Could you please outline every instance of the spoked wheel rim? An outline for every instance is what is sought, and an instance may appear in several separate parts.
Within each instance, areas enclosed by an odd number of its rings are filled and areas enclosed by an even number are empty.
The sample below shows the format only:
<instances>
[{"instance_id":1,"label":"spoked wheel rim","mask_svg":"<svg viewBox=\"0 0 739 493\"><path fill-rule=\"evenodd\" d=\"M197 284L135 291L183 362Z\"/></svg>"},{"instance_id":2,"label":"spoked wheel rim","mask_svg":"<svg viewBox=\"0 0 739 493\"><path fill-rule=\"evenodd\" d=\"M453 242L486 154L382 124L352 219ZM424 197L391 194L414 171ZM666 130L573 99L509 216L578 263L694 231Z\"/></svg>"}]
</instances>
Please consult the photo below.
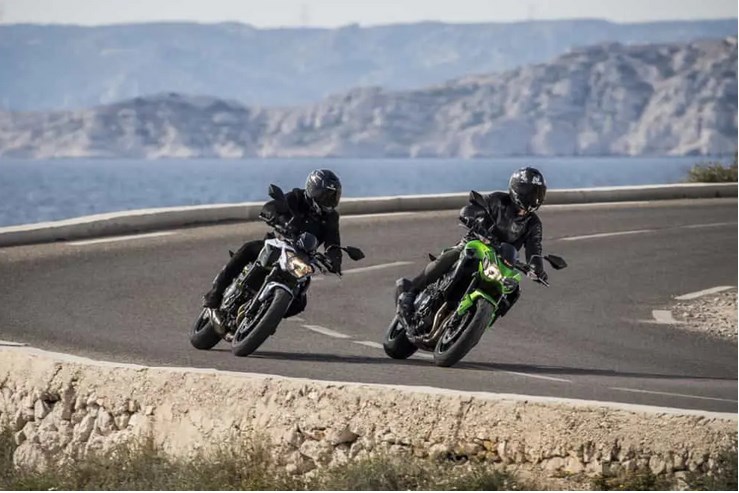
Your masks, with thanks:
<instances>
[{"instance_id":1,"label":"spoked wheel rim","mask_svg":"<svg viewBox=\"0 0 739 493\"><path fill-rule=\"evenodd\" d=\"M261 303L255 315L253 316L244 318L239 325L233 339L234 342L240 342L250 335L272 302L271 296L270 298Z\"/></svg>"},{"instance_id":2,"label":"spoked wheel rim","mask_svg":"<svg viewBox=\"0 0 739 493\"><path fill-rule=\"evenodd\" d=\"M468 324L469 321L474 314L472 308L459 318L457 323L452 327L444 330L438 345L438 352L442 353L450 349L463 333ZM454 314L444 323L447 325L458 317Z\"/></svg>"}]
</instances>

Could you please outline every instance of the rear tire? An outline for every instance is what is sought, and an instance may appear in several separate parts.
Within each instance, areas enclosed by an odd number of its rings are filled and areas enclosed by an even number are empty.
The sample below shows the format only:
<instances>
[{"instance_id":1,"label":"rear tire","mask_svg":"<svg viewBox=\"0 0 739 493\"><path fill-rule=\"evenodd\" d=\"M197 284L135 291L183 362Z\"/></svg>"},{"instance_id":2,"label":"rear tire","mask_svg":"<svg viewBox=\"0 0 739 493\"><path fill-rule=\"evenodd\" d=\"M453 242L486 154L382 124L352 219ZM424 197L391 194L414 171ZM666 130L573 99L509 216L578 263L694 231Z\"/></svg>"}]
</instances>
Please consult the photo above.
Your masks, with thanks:
<instances>
[{"instance_id":1,"label":"rear tire","mask_svg":"<svg viewBox=\"0 0 739 493\"><path fill-rule=\"evenodd\" d=\"M383 347L387 355L394 359L406 359L416 352L418 348L408 340L404 328L396 315L392 320L385 333L385 337L383 343Z\"/></svg>"},{"instance_id":2,"label":"rear tire","mask_svg":"<svg viewBox=\"0 0 739 493\"><path fill-rule=\"evenodd\" d=\"M221 337L215 330L212 322L209 317L209 310L204 307L200 314L191 328L190 333L190 341L193 347L200 350L210 350L221 341Z\"/></svg>"},{"instance_id":3,"label":"rear tire","mask_svg":"<svg viewBox=\"0 0 739 493\"><path fill-rule=\"evenodd\" d=\"M276 288L272 297L264 302L269 304L264 313L253 328L243 338L239 338L239 328L236 332L232 341L232 353L237 356L247 356L257 350L271 334L273 334L280 322L283 318L292 300L292 295L281 288Z\"/></svg>"},{"instance_id":4,"label":"rear tire","mask_svg":"<svg viewBox=\"0 0 739 493\"><path fill-rule=\"evenodd\" d=\"M461 328L461 333L457 336L455 340L445 342L445 337L452 328L447 328L441 336L438 341L434 351L434 362L437 366L444 367L448 367L452 366L461 360L471 350L475 347L481 338L491 319L495 308L487 301L480 299L469 309L475 311L466 323L466 326Z\"/></svg>"}]
</instances>

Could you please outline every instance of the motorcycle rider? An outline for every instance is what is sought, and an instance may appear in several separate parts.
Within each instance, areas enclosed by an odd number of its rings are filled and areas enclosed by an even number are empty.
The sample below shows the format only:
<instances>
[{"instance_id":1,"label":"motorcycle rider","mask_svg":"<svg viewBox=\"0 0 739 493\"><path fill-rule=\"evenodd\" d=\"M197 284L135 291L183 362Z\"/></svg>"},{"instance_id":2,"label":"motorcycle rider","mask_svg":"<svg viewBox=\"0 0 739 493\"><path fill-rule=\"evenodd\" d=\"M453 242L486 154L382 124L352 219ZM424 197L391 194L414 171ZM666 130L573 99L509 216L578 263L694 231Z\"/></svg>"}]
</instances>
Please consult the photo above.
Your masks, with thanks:
<instances>
[{"instance_id":1,"label":"motorcycle rider","mask_svg":"<svg viewBox=\"0 0 739 493\"><path fill-rule=\"evenodd\" d=\"M517 250L525 246L526 258L538 279L546 281L547 277L541 256L542 250L542 223L535 212L543 203L547 187L543 176L536 168L526 167L514 172L510 178L508 192L494 192L484 197L492 214L491 219L480 206L471 203L460 209L460 219L467 227L487 231L494 241L510 243ZM443 253L427 265L422 272L408 283L399 281L397 288L398 313L403 320L409 321L413 313L415 299L418 293L432 283L440 278L460 259L454 274L450 293L456 284L469 278L476 263L466 259L462 253L467 240L466 236L459 244ZM499 317L505 315L521 294L517 286L515 291L506 296L498 313Z\"/></svg>"},{"instance_id":2,"label":"motorcycle rider","mask_svg":"<svg viewBox=\"0 0 739 493\"><path fill-rule=\"evenodd\" d=\"M289 228L293 233L309 232L316 236L319 244L323 244L332 267L333 272L341 274L342 253L339 248L327 249L333 245L340 246L339 213L334 209L339 205L342 189L341 182L335 173L327 169L317 169L308 174L304 189L295 188L285 194L285 201L270 200L263 207L259 216L272 226L278 225ZM203 296L203 305L207 308L219 308L226 288L250 262L255 262L245 280L246 286L254 290L258 289L269 271L266 265L266 259L259 258L265 243L264 239L245 242L232 257L215 278L211 290ZM306 301L304 297L292 306L287 316L295 315L305 308Z\"/></svg>"}]
</instances>

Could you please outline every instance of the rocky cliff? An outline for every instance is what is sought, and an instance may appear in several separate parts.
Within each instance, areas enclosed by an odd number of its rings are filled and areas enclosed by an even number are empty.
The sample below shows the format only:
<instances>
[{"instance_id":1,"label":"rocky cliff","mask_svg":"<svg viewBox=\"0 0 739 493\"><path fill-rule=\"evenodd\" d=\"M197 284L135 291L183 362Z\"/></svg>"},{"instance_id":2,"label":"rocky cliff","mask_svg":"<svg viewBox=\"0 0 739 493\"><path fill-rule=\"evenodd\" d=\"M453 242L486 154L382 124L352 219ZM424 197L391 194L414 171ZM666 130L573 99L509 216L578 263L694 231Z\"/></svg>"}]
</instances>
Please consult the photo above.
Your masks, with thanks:
<instances>
[{"instance_id":1,"label":"rocky cliff","mask_svg":"<svg viewBox=\"0 0 739 493\"><path fill-rule=\"evenodd\" d=\"M736 37L687 43L631 46L607 44L576 50L544 64L532 65L501 73L466 77L420 90L392 91L368 87L333 96L315 104L296 107L249 107L234 101L174 94L162 94L84 110L38 113L0 113L0 156L43 158L54 157L295 157L299 156L394 157L474 157L516 155L575 155L706 154L734 152L737 147L737 42Z\"/></svg>"},{"instance_id":2,"label":"rocky cliff","mask_svg":"<svg viewBox=\"0 0 739 493\"><path fill-rule=\"evenodd\" d=\"M261 29L238 23L204 24L182 22L133 24L88 27L67 25L0 25L0 107L6 110L33 111L90 107L162 92L212 95L265 106L307 104L357 86L377 85L395 90L410 89L443 82L466 74L508 70L528 64L545 62L573 48L608 42L631 44L687 42L708 37L737 36L737 19L697 20L623 24L593 19L565 19L507 23L452 24L431 22L363 27L352 25L339 28L287 28Z\"/></svg>"}]
</instances>

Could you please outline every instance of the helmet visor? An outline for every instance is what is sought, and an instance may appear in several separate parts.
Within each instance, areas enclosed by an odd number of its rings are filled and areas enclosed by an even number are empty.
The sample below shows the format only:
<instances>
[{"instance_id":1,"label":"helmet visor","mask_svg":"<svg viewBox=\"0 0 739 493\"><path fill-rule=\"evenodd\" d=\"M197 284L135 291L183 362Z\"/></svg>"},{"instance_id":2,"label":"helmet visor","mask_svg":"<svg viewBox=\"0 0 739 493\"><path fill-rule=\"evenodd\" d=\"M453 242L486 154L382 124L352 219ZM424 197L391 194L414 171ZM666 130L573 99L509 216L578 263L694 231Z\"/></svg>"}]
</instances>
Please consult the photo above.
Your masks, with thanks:
<instances>
[{"instance_id":1,"label":"helmet visor","mask_svg":"<svg viewBox=\"0 0 739 493\"><path fill-rule=\"evenodd\" d=\"M314 201L322 210L327 211L333 209L338 206L341 195L341 190L337 188L327 187L314 191L312 198Z\"/></svg>"},{"instance_id":2,"label":"helmet visor","mask_svg":"<svg viewBox=\"0 0 739 493\"><path fill-rule=\"evenodd\" d=\"M533 212L539 209L543 202L546 192L546 187L540 185L530 184L523 184L518 187L517 196L520 207L527 212Z\"/></svg>"}]
</instances>

